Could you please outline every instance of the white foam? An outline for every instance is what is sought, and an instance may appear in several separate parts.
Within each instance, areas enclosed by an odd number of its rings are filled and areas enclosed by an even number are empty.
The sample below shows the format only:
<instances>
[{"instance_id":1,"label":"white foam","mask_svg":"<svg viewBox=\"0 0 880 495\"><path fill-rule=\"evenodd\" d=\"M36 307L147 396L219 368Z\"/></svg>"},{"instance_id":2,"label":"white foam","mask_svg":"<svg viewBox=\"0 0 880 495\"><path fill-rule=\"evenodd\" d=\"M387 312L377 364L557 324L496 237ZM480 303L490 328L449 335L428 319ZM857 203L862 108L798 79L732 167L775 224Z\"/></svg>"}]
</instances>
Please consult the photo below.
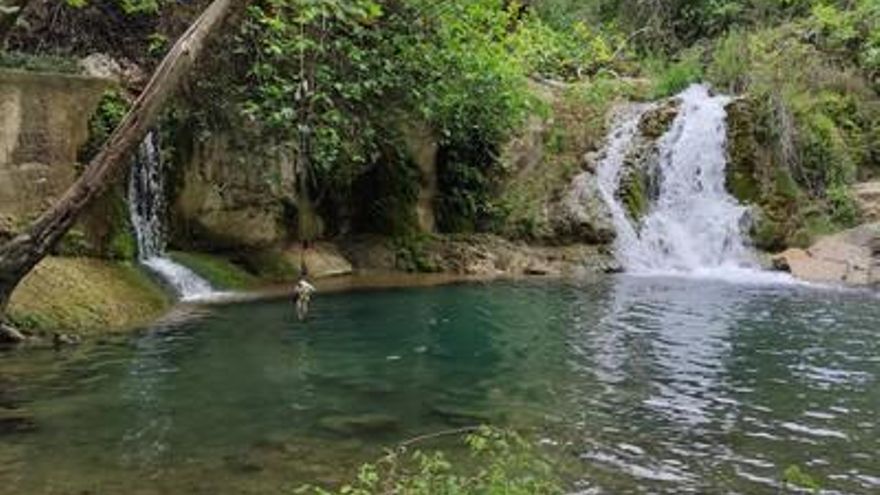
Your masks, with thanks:
<instances>
[{"instance_id":1,"label":"white foam","mask_svg":"<svg viewBox=\"0 0 880 495\"><path fill-rule=\"evenodd\" d=\"M619 194L623 166L643 115L653 107L647 106L635 107L619 121L608 138L605 154L598 167L599 185L603 198L610 208L617 233L615 248L617 258L628 273L641 276L678 277L719 280L737 284L762 285L796 285L802 283L787 274L762 270L749 244L745 231L748 210L726 191L726 106L730 101L729 97L713 95L705 85L693 85L677 96L681 103L680 110L670 129L658 142L659 154L656 165L649 172L654 173L657 187L648 212L636 223L628 215Z\"/></svg>"},{"instance_id":2,"label":"white foam","mask_svg":"<svg viewBox=\"0 0 880 495\"><path fill-rule=\"evenodd\" d=\"M182 300L188 302L209 300L215 298L216 294L210 284L192 271L165 256L166 245L164 219L166 211L165 186L160 150L155 133L150 132L141 144L134 159L129 184L129 196L130 218L136 234L140 262L168 283Z\"/></svg>"}]
</instances>

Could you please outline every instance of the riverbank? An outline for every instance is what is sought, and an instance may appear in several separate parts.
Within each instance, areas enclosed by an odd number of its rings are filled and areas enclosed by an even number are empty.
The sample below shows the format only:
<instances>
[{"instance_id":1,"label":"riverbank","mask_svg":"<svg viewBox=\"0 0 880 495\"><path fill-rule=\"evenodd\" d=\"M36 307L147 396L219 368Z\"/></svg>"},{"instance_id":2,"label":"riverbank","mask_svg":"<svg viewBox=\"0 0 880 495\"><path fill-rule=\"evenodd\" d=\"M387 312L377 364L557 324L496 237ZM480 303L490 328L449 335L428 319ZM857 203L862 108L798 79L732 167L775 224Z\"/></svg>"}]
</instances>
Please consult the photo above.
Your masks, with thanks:
<instances>
[{"instance_id":1,"label":"riverbank","mask_svg":"<svg viewBox=\"0 0 880 495\"><path fill-rule=\"evenodd\" d=\"M431 236L404 240L375 236L365 236L315 244L304 254L298 246L257 253L214 254L183 252L171 253L173 260L186 266L205 279L221 294L217 299L219 303L288 297L290 282L298 276L300 263L304 260L319 291L323 293L376 289L420 287L518 277L571 277L616 270L616 264L600 245L541 246L512 241L490 235ZM51 257L44 260L24 281L12 298L9 310L11 322L37 343L61 336L64 341L77 341L127 332L161 318L175 306L173 295L149 272L133 263L82 257Z\"/></svg>"}]
</instances>

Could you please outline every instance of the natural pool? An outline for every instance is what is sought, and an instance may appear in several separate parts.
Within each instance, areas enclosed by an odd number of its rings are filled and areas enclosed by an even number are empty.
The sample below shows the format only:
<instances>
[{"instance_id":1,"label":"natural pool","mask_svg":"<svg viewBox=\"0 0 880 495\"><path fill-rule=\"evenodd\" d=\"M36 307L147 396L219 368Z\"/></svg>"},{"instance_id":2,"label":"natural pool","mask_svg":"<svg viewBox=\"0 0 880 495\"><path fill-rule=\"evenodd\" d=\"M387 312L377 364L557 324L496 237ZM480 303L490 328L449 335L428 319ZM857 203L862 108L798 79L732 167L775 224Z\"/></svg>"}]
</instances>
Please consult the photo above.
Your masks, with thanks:
<instances>
[{"instance_id":1,"label":"natural pool","mask_svg":"<svg viewBox=\"0 0 880 495\"><path fill-rule=\"evenodd\" d=\"M287 302L262 302L204 308L191 318L160 325L130 339L55 351L21 351L0 355L0 408L20 408L33 417L32 427L0 429L0 494L79 494L278 493L306 482L330 483L351 477L359 463L375 459L384 448L416 435L483 422L520 429L563 449L578 473L584 493L777 493L776 483L787 466L798 465L835 493L879 493L880 484L880 300L868 293L817 289L800 286L749 286L702 280L618 276L589 281L526 281L320 295L308 323L297 323Z\"/></svg>"}]
</instances>

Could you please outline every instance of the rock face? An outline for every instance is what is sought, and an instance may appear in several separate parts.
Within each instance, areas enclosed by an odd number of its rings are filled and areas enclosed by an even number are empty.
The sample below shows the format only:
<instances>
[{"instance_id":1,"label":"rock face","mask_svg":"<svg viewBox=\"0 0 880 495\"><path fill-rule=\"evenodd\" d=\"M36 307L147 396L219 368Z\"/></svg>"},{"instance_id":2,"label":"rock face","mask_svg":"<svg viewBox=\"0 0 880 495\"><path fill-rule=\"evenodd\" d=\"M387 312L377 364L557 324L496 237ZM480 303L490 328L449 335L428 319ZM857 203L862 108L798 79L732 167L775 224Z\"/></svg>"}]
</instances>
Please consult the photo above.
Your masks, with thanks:
<instances>
[{"instance_id":1,"label":"rock face","mask_svg":"<svg viewBox=\"0 0 880 495\"><path fill-rule=\"evenodd\" d=\"M575 177L559 202L555 204L551 216L554 230L557 237L573 242L609 243L614 240L615 232L610 210L602 198L595 173L587 171L582 173Z\"/></svg>"},{"instance_id":2,"label":"rock face","mask_svg":"<svg viewBox=\"0 0 880 495\"><path fill-rule=\"evenodd\" d=\"M416 216L419 229L423 232L434 232L436 225L436 219L434 209L434 205L438 190L437 167L439 144L431 128L426 124L417 122L404 127L403 132L405 140L410 156L418 167L420 175L419 180L419 191L416 206Z\"/></svg>"},{"instance_id":3,"label":"rock face","mask_svg":"<svg viewBox=\"0 0 880 495\"><path fill-rule=\"evenodd\" d=\"M318 243L309 249L303 254L301 247L297 246L292 247L284 251L283 255L292 266L299 266L300 262L304 261L309 271L310 276L316 278L322 278L352 274L353 270L352 265L335 245L328 243Z\"/></svg>"},{"instance_id":4,"label":"rock face","mask_svg":"<svg viewBox=\"0 0 880 495\"><path fill-rule=\"evenodd\" d=\"M854 198L859 206L864 220L870 222L880 222L880 181L860 183L853 186L852 190Z\"/></svg>"},{"instance_id":5,"label":"rock face","mask_svg":"<svg viewBox=\"0 0 880 495\"><path fill-rule=\"evenodd\" d=\"M794 276L803 280L820 283L837 283L856 286L880 286L880 222L860 226L844 232L823 238L808 249L790 249L773 258L773 266L777 269L790 272Z\"/></svg>"},{"instance_id":6,"label":"rock face","mask_svg":"<svg viewBox=\"0 0 880 495\"><path fill-rule=\"evenodd\" d=\"M255 248L278 244L286 238L289 230L294 232L296 225L284 225L284 203L295 203L294 186L294 157L283 150L272 152L252 148L243 134L231 132L214 132L203 140L193 137L190 151L177 163L179 180L173 205L173 237L185 245L191 240L207 244L211 248Z\"/></svg>"},{"instance_id":7,"label":"rock face","mask_svg":"<svg viewBox=\"0 0 880 495\"><path fill-rule=\"evenodd\" d=\"M10 230L43 210L73 182L77 175L76 165L78 148L87 140L89 118L95 110L104 91L110 84L108 80L70 75L32 73L6 70L0 70L0 237L11 234Z\"/></svg>"}]
</instances>

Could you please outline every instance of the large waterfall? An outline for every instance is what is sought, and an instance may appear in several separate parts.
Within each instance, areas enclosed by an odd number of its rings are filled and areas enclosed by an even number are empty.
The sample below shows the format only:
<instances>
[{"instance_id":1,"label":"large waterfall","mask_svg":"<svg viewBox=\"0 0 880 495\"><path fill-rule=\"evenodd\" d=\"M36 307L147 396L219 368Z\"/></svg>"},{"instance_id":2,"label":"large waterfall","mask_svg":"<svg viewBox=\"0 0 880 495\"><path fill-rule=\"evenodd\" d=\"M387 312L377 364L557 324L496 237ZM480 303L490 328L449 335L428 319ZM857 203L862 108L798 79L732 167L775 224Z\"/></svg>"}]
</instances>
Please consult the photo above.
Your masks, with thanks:
<instances>
[{"instance_id":1,"label":"large waterfall","mask_svg":"<svg viewBox=\"0 0 880 495\"><path fill-rule=\"evenodd\" d=\"M616 253L619 261L629 273L684 273L702 275L722 275L754 273L758 266L748 245L744 224L748 210L728 193L725 187L727 155L726 148L726 107L730 98L712 95L705 85L693 85L677 96L681 107L670 128L657 143L657 156L649 171L653 176L649 209L636 221L627 213L619 193L621 178L628 153L638 133L639 122L651 106L645 105L634 107L620 117L611 134L597 173L601 194L611 210L617 232Z\"/></svg>"},{"instance_id":2,"label":"large waterfall","mask_svg":"<svg viewBox=\"0 0 880 495\"><path fill-rule=\"evenodd\" d=\"M129 186L129 201L131 222L134 228L137 240L139 260L168 283L182 300L192 300L206 297L213 292L211 285L187 268L175 262L165 255L166 244L164 218L166 213L165 186L157 134L151 132L146 137L139 148L132 165Z\"/></svg>"}]
</instances>

